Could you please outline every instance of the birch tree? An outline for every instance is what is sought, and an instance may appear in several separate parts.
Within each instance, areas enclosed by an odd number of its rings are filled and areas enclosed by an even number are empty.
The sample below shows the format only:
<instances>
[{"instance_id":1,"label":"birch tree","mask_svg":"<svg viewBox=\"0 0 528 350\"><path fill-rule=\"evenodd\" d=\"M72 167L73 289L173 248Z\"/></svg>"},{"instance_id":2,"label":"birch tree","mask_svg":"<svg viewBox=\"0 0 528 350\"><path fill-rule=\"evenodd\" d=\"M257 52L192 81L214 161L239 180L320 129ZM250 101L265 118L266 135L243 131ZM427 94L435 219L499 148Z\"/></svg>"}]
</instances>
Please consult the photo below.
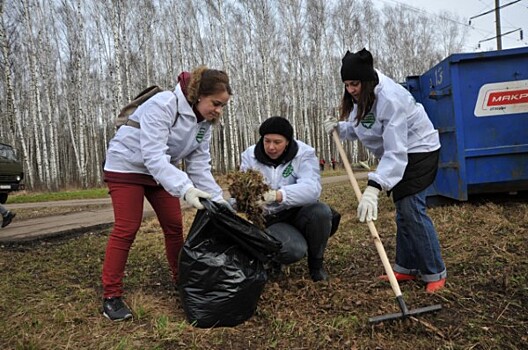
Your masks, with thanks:
<instances>
[{"instance_id":1,"label":"birch tree","mask_svg":"<svg viewBox=\"0 0 528 350\"><path fill-rule=\"evenodd\" d=\"M461 52L463 48L465 39L468 29L466 26L461 27L459 23L466 23L468 19L462 18L453 12L447 11L443 11L438 13L435 19L435 28L438 28L437 35L434 36L438 43L438 48L432 52L437 54L434 61L428 62L432 65L450 55L456 53Z\"/></svg>"},{"instance_id":2,"label":"birch tree","mask_svg":"<svg viewBox=\"0 0 528 350\"><path fill-rule=\"evenodd\" d=\"M450 54L462 49L464 29L457 24L456 14L442 14L432 17L413 13L400 6L388 6L379 11L371 0L338 0L327 2L320 0L191 0L179 2L168 0L92 0L88 1L74 0L2 0L0 4L0 42L1 48L0 113L3 123L0 127L0 142L12 142L22 151L28 188L54 189L75 186L87 187L101 184L101 162L114 131L114 121L118 110L138 91L151 84L158 84L173 90L178 74L202 64L224 70L229 74L234 95L225 111L222 125L215 126L212 143L213 168L222 172L234 170L238 165L240 152L258 139L258 126L268 117L279 114L290 119L297 137L313 145L318 153L326 157L335 154L331 139L322 132L321 121L328 114L336 114L343 92L339 71L345 50L356 51L366 46L373 54L376 67L396 80L402 80L408 75L422 73ZM369 156L357 143L345 143L353 162Z\"/></svg>"},{"instance_id":3,"label":"birch tree","mask_svg":"<svg viewBox=\"0 0 528 350\"><path fill-rule=\"evenodd\" d=\"M113 64L114 68L110 72L114 81L114 104L116 107L116 112L118 107L123 105L123 85L121 72L122 70L122 61L123 53L122 55L121 34L122 25L121 23L123 15L123 0L111 0L111 13L112 15L111 20L114 48L113 56L114 61Z\"/></svg>"},{"instance_id":4,"label":"birch tree","mask_svg":"<svg viewBox=\"0 0 528 350\"><path fill-rule=\"evenodd\" d=\"M45 184L50 180L48 150L48 140L45 131L43 118L43 114L41 98L41 85L42 79L37 62L37 52L41 51L38 45L38 40L33 32L31 13L34 12L38 14L39 10L36 3L31 6L33 7L30 11L30 4L26 1L22 2L24 14L24 18L26 30L27 42L29 46L26 51L27 59L29 63L30 83L30 95L31 117L35 139L35 150L37 165L37 173L40 184ZM38 35L39 31L35 31Z\"/></svg>"},{"instance_id":5,"label":"birch tree","mask_svg":"<svg viewBox=\"0 0 528 350\"><path fill-rule=\"evenodd\" d=\"M54 63L58 60L56 53L60 48L55 46L56 42L53 38L56 37L56 27L53 18L55 18L53 11L47 2L38 11L39 22L47 22L49 30L40 32L38 38L38 46L40 49L40 61L45 64L40 64L42 73L42 90L45 108L46 121L44 129L47 135L46 142L49 146L49 152L44 153L49 157L49 177L45 184L47 189L55 191L59 189L59 175L58 143L56 123L59 118L58 97L56 79L56 71Z\"/></svg>"},{"instance_id":6,"label":"birch tree","mask_svg":"<svg viewBox=\"0 0 528 350\"><path fill-rule=\"evenodd\" d=\"M221 123L227 127L220 127L221 137L224 141L223 147L218 147L218 150L221 151L227 167L223 170L234 169L237 156L240 152L240 149L237 136L238 134L238 129L233 117L231 104L228 104ZM226 23L224 7L225 3L223 0L208 0L207 2L208 8L211 14L209 18L215 18L218 20L217 27L220 34L218 42L220 43L219 52L221 66L226 73L230 76L231 72L230 66L228 60L229 53L228 51ZM217 32L216 28L212 28L211 32Z\"/></svg>"},{"instance_id":7,"label":"birch tree","mask_svg":"<svg viewBox=\"0 0 528 350\"><path fill-rule=\"evenodd\" d=\"M325 97L326 86L325 85L323 62L326 62L326 56L323 52L327 44L325 29L327 25L325 20L328 16L324 0L308 0L307 9L308 34L310 45L310 54L312 65L311 69L313 73L308 77L308 81L313 88L311 90L311 100L307 101L311 112L307 116L305 123L312 126L308 130L306 141L318 149L324 154L328 144L320 142L324 133L316 132L322 128L320 126L322 122L326 103L328 102Z\"/></svg>"},{"instance_id":8,"label":"birch tree","mask_svg":"<svg viewBox=\"0 0 528 350\"><path fill-rule=\"evenodd\" d=\"M13 60L17 60L12 54L12 42L6 33L15 33L16 25L12 25L9 30L4 15L4 2L0 0L0 45L2 45L2 63L4 76L5 108L2 112L2 120L7 121L4 125L8 124L8 130L2 129L1 133L2 137L7 139L10 144L15 145L20 145L22 152L22 157L26 173L26 183L31 186L33 183L33 164L30 160L28 148L23 131L22 118L19 107L20 98L16 98L15 91L14 73L10 67L16 67Z\"/></svg>"},{"instance_id":9,"label":"birch tree","mask_svg":"<svg viewBox=\"0 0 528 350\"><path fill-rule=\"evenodd\" d=\"M271 115L271 92L270 81L272 69L271 65L272 57L272 47L277 44L276 37L276 25L274 20L275 16L273 7L271 1L256 2L248 0L244 0L244 4L251 17L251 23L254 24L253 30L255 35L254 38L255 51L258 55L259 61L254 68L260 73L257 77L258 87L256 87L263 97L262 103L265 110L263 119L268 119Z\"/></svg>"},{"instance_id":10,"label":"birch tree","mask_svg":"<svg viewBox=\"0 0 528 350\"><path fill-rule=\"evenodd\" d=\"M290 0L286 0L279 3L280 8L279 12L280 16L280 20L284 25L284 37L286 50L285 65L285 72L288 76L286 88L287 94L285 97L287 107L287 111L284 116L291 120L296 135L301 138L308 139L309 133L305 123L299 122L299 118L302 118L302 114L299 115L299 107L305 105L302 92L305 91L304 85L301 78L302 66L301 60L307 58L303 55L304 49L303 43L306 35L303 9L306 7L304 1Z\"/></svg>"}]
</instances>

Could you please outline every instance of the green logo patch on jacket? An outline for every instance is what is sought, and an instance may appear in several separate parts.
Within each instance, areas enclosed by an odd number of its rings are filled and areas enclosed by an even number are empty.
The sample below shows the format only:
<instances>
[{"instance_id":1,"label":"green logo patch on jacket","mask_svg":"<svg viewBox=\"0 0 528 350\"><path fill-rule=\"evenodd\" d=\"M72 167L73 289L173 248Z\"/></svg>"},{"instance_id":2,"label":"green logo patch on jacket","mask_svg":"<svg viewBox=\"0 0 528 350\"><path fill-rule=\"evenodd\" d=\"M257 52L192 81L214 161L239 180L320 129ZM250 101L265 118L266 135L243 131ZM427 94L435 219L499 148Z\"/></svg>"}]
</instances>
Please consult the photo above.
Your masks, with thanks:
<instances>
[{"instance_id":1,"label":"green logo patch on jacket","mask_svg":"<svg viewBox=\"0 0 528 350\"><path fill-rule=\"evenodd\" d=\"M206 128L205 127L201 127L198 131L197 135L196 136L196 141L199 143L201 143L204 137L206 132Z\"/></svg>"},{"instance_id":2,"label":"green logo patch on jacket","mask_svg":"<svg viewBox=\"0 0 528 350\"><path fill-rule=\"evenodd\" d=\"M289 176L293 173L293 167L291 163L284 169L284 170L282 174L283 179L284 178L287 178Z\"/></svg>"},{"instance_id":3,"label":"green logo patch on jacket","mask_svg":"<svg viewBox=\"0 0 528 350\"><path fill-rule=\"evenodd\" d=\"M370 112L365 115L365 116L361 121L361 125L367 129L371 129L373 125L375 122L375 117L373 113L371 112Z\"/></svg>"}]
</instances>

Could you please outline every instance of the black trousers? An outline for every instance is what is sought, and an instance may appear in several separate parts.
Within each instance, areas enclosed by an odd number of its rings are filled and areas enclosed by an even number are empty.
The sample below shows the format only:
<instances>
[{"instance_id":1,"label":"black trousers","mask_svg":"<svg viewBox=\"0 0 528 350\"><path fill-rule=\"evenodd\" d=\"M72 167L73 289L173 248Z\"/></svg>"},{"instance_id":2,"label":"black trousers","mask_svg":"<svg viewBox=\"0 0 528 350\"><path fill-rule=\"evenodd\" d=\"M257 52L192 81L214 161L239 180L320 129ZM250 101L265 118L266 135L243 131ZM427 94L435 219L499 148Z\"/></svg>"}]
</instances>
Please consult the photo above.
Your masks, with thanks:
<instances>
[{"instance_id":1,"label":"black trousers","mask_svg":"<svg viewBox=\"0 0 528 350\"><path fill-rule=\"evenodd\" d=\"M282 264L290 264L298 261L308 254L308 260L322 260L324 256L325 251L332 227L332 213L330 208L326 203L318 202L304 206L288 209L273 215L266 216L266 225L268 233L282 243L282 247L277 261Z\"/></svg>"}]
</instances>

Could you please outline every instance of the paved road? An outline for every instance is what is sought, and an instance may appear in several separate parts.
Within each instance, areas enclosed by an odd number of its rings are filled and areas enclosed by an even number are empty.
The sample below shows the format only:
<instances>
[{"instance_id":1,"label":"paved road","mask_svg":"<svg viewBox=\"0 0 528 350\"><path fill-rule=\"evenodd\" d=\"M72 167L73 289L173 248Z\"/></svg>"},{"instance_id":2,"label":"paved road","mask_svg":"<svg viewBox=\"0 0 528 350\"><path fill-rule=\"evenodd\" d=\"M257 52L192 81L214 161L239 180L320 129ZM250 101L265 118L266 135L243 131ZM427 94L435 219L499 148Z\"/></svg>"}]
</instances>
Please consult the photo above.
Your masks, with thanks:
<instances>
[{"instance_id":1,"label":"paved road","mask_svg":"<svg viewBox=\"0 0 528 350\"><path fill-rule=\"evenodd\" d=\"M110 198L102 199L71 200L37 203L10 204L9 209L15 211L20 208L40 208L54 206L66 206L109 205L103 209L85 210L79 212L18 221L16 217L12 224L7 227L0 230L0 244L19 243L30 242L40 239L49 238L90 231L95 231L109 228L112 226L114 218ZM348 181L348 175L327 177L322 178L322 183L325 184ZM149 203L145 200L144 211L144 218L153 216L154 212ZM361 179L366 177L366 173L362 172L355 175L357 179ZM182 208L187 208L186 203L182 202Z\"/></svg>"}]
</instances>

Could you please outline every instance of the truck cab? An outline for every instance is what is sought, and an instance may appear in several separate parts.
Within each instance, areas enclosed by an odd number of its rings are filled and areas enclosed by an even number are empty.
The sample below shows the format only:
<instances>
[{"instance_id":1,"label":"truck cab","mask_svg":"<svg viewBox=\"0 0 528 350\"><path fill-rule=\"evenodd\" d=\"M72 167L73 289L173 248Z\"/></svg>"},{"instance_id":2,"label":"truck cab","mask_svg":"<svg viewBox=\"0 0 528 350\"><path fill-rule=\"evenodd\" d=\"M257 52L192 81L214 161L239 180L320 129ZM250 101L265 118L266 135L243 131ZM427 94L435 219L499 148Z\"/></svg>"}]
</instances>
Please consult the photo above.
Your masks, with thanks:
<instances>
[{"instance_id":1,"label":"truck cab","mask_svg":"<svg viewBox=\"0 0 528 350\"><path fill-rule=\"evenodd\" d=\"M25 187L21 182L24 177L22 162L19 158L16 150L8 144L0 143L0 203L3 204L7 201L8 194L13 191L21 190Z\"/></svg>"}]
</instances>

